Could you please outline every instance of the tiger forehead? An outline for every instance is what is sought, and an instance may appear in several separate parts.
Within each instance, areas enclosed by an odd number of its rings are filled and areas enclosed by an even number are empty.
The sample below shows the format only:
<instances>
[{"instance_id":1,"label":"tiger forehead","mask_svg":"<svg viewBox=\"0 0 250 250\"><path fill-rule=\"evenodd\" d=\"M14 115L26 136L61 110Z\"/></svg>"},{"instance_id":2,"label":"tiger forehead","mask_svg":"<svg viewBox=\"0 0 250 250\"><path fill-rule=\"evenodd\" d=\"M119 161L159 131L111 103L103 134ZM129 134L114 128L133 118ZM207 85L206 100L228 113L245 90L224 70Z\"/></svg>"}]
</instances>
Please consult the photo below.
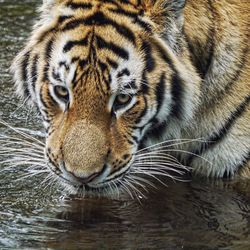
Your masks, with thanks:
<instances>
[{"instance_id":1,"label":"tiger forehead","mask_svg":"<svg viewBox=\"0 0 250 250\"><path fill-rule=\"evenodd\" d=\"M140 76L143 62L143 56L138 49L143 41L142 37L138 30L143 29L144 32L146 27L150 26L140 19L143 13L137 5L138 1L117 1L113 0L97 1L99 0L91 1L77 0L79 1L64 1L63 6L71 10L66 12L63 8L57 13L67 13L67 15L58 17L60 22L55 31L53 36L49 42L46 51L46 54L52 53L50 64L52 67L50 80L55 84L59 82L66 85L74 88L78 85L85 86L90 82L95 82L96 87L104 92L116 92L122 84L127 84ZM85 81L83 77L89 74L93 74L94 78L90 81Z\"/></svg>"},{"instance_id":2,"label":"tiger forehead","mask_svg":"<svg viewBox=\"0 0 250 250\"><path fill-rule=\"evenodd\" d=\"M133 12L137 14L143 14L144 12L143 5L140 0L91 0L92 1L86 0L70 0L68 1L64 1L65 5L72 8L73 9L84 10L84 11L93 9L112 8L120 8L118 9L124 8L124 10L132 11Z\"/></svg>"},{"instance_id":3,"label":"tiger forehead","mask_svg":"<svg viewBox=\"0 0 250 250\"><path fill-rule=\"evenodd\" d=\"M57 11L56 16L59 15L58 22L58 29L64 32L70 30L75 29L82 25L87 26L112 26L118 33L131 36L132 34L127 25L133 26L133 32L137 30L151 33L152 29L152 23L150 19L146 16L141 4L137 3L137 1L129 1L107 0L100 0L88 1L81 0L77 1L72 1L64 2L64 4L59 6L56 10Z\"/></svg>"},{"instance_id":4,"label":"tiger forehead","mask_svg":"<svg viewBox=\"0 0 250 250\"><path fill-rule=\"evenodd\" d=\"M73 89L79 82L82 86L84 82L82 79L85 75L93 74L94 78L94 82L99 83L100 87L106 92L110 90L114 92L119 88L118 83L119 85L140 77L141 72L144 64L144 55L140 49L124 39L116 38L116 31L111 30L107 27L95 29L91 27L85 28L80 32L76 32L74 36L66 34L59 35L55 40L54 48L52 52L52 57L51 66L53 67L52 76L52 82L59 80L67 85L73 85Z\"/></svg>"}]
</instances>

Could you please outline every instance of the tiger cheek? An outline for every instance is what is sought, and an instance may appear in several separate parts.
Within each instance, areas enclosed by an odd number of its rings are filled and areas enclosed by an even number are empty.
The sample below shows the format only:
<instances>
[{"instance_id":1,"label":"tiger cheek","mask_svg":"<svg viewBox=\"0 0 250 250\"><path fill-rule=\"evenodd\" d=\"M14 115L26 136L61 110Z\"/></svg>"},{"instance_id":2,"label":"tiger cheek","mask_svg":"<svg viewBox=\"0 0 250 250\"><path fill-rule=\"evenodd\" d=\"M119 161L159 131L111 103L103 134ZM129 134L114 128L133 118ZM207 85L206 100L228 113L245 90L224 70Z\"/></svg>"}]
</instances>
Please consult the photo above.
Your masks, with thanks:
<instances>
[{"instance_id":1,"label":"tiger cheek","mask_svg":"<svg viewBox=\"0 0 250 250\"><path fill-rule=\"evenodd\" d=\"M50 126L48 132L48 134L46 140L46 152L47 156L54 166L59 166L61 162L63 159L62 149L64 137L67 130L67 128L66 124L63 124L62 121L63 114L59 113L57 113L57 115L53 117L51 121L50 122Z\"/></svg>"},{"instance_id":2,"label":"tiger cheek","mask_svg":"<svg viewBox=\"0 0 250 250\"><path fill-rule=\"evenodd\" d=\"M109 157L109 162L112 168L114 168L114 169L119 167L119 165L125 164L126 159L125 159L127 155L131 155L131 146L132 146L129 140L128 139L127 133L125 125L120 122L121 123L116 126L111 126L111 143L110 141L111 151Z\"/></svg>"}]
</instances>

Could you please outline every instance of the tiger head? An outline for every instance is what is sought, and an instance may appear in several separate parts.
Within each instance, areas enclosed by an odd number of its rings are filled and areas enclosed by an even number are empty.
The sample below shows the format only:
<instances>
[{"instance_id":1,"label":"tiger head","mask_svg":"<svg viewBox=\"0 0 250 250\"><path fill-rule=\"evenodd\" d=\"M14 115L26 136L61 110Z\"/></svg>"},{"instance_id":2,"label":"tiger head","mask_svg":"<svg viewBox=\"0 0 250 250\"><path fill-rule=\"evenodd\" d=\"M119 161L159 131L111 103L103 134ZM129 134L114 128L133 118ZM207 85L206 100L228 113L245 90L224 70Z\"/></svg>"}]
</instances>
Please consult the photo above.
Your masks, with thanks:
<instances>
[{"instance_id":1,"label":"tiger head","mask_svg":"<svg viewBox=\"0 0 250 250\"><path fill-rule=\"evenodd\" d=\"M17 56L12 67L15 77L17 93L36 105L42 117L46 131L46 158L50 169L65 183L73 188L91 190L106 188L112 183L118 185L121 179L129 173L137 154L138 150L159 140L167 129L180 127L191 119L198 101L199 91L197 85L199 79L192 65L181 33L182 32L185 0L126 0L48 0L43 2L41 18L37 23L25 49Z\"/></svg>"}]
</instances>

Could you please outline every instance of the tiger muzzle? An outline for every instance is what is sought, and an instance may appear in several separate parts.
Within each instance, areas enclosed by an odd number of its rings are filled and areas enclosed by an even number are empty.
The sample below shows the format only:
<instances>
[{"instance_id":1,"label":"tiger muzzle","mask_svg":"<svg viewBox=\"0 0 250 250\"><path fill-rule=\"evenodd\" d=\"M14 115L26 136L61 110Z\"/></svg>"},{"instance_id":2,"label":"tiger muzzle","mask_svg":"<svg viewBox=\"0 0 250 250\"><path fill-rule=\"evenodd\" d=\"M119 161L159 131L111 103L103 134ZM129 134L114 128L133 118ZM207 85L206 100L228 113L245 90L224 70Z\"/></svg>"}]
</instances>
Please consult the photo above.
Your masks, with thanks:
<instances>
[{"instance_id":1,"label":"tiger muzzle","mask_svg":"<svg viewBox=\"0 0 250 250\"><path fill-rule=\"evenodd\" d=\"M82 184L86 184L90 182L102 173L104 167L107 160L108 148L108 144L107 131L93 124L88 124L83 121L77 121L76 124L72 125L67 131L65 135L62 147L62 154L65 173L63 174L69 175Z\"/></svg>"}]
</instances>

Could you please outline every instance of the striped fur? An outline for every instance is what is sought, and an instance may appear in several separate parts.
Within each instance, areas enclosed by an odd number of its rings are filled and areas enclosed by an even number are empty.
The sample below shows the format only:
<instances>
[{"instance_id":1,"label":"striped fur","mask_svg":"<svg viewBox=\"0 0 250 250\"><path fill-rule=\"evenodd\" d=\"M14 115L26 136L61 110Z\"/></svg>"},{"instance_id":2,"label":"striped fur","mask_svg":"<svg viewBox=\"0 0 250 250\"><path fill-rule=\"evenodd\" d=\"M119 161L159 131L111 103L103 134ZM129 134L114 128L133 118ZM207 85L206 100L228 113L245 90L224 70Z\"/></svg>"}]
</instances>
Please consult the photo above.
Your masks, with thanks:
<instances>
[{"instance_id":1,"label":"striped fur","mask_svg":"<svg viewBox=\"0 0 250 250\"><path fill-rule=\"evenodd\" d=\"M250 177L250 117L249 113L250 91L249 34L250 10L248 0L231 0L140 0L46 0L41 8L41 18L37 23L27 45L14 61L12 68L15 78L17 93L36 105L40 111L47 131L46 154L52 170L56 170L66 179L77 185L84 179L91 180L90 185L99 187L117 179L128 171L139 148L143 148L167 140L204 138L202 140L173 147L173 155L192 168L194 173L209 177L226 177L241 176ZM55 94L54 89L58 85L63 86L69 90L68 104L64 102ZM130 102L124 106L115 107L116 99L119 94L132 96Z\"/></svg>"}]
</instances>

